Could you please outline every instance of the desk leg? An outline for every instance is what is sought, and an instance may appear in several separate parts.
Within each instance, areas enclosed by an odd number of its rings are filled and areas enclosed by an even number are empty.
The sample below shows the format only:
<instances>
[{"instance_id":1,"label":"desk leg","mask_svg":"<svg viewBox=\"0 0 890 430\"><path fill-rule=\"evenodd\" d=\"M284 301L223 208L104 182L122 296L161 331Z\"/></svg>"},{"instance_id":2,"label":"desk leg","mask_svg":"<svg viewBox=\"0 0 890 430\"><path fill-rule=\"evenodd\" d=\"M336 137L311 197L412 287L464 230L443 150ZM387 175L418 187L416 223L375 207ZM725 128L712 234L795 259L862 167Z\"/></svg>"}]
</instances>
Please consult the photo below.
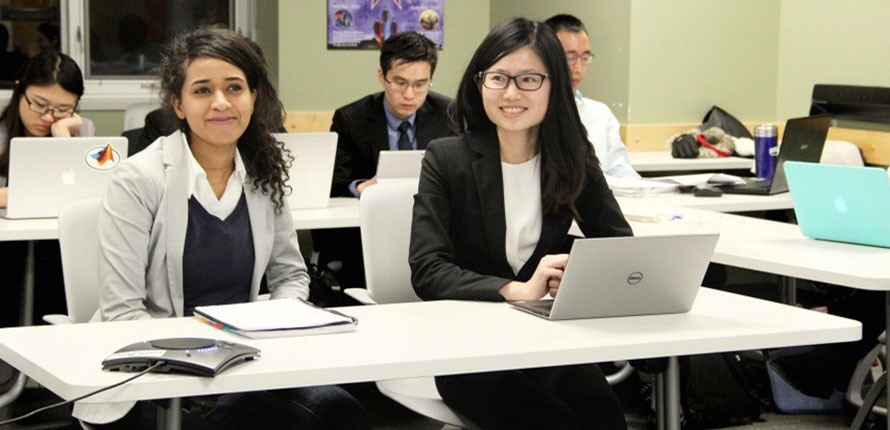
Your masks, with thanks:
<instances>
[{"instance_id":1,"label":"desk leg","mask_svg":"<svg viewBox=\"0 0 890 430\"><path fill-rule=\"evenodd\" d=\"M158 408L157 425L158 430L181 430L181 417L182 409L181 398L171 398L164 402L165 405Z\"/></svg>"},{"instance_id":2,"label":"desk leg","mask_svg":"<svg viewBox=\"0 0 890 430\"><path fill-rule=\"evenodd\" d=\"M780 283L782 290L782 299L785 304L793 305L797 305L796 294L796 278L787 276L780 276Z\"/></svg>"},{"instance_id":3,"label":"desk leg","mask_svg":"<svg viewBox=\"0 0 890 430\"><path fill-rule=\"evenodd\" d=\"M664 386L665 398L664 405L667 430L681 430L680 421L680 382L678 357L674 356L669 358L668 366L665 372L665 381Z\"/></svg>"},{"instance_id":4,"label":"desk leg","mask_svg":"<svg viewBox=\"0 0 890 430\"><path fill-rule=\"evenodd\" d=\"M665 379L665 375L663 372L655 375L655 391L654 395L657 426L657 430L665 430L665 423L667 422L667 418L665 415Z\"/></svg>"},{"instance_id":5,"label":"desk leg","mask_svg":"<svg viewBox=\"0 0 890 430\"><path fill-rule=\"evenodd\" d=\"M33 324L35 285L34 281L35 277L35 241L29 241L26 252L25 267L22 289L20 326L29 326ZM20 396L24 389L28 379L26 375L19 372L16 378L14 385L6 392L0 395L0 408L5 407L13 402Z\"/></svg>"},{"instance_id":6,"label":"desk leg","mask_svg":"<svg viewBox=\"0 0 890 430\"><path fill-rule=\"evenodd\" d=\"M680 417L680 387L679 366L678 357L668 357L668 366L665 372L656 376L656 414L659 430L681 430Z\"/></svg>"}]
</instances>

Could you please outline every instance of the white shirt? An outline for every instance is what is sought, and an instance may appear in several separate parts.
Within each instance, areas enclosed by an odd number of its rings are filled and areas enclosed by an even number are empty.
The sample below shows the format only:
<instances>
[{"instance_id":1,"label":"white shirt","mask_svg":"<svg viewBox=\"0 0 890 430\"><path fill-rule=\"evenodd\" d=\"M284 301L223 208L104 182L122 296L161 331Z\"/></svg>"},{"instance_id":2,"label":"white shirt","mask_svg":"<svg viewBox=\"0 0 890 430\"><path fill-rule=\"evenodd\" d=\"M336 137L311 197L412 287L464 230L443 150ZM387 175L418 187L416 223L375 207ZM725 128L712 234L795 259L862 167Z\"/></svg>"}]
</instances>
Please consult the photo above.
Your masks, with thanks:
<instances>
[{"instance_id":1,"label":"white shirt","mask_svg":"<svg viewBox=\"0 0 890 430\"><path fill-rule=\"evenodd\" d=\"M540 238L542 226L542 204L541 195L540 154L530 160L521 164L509 164L502 161L502 168L506 230L505 248L507 261L515 273L517 274L532 254Z\"/></svg>"},{"instance_id":2,"label":"white shirt","mask_svg":"<svg viewBox=\"0 0 890 430\"><path fill-rule=\"evenodd\" d=\"M588 133L588 138L594 146L594 150L604 174L610 176L626 178L640 178L639 174L632 168L626 147L620 137L620 124L607 105L598 101L583 97L579 91L575 91L575 100L581 120Z\"/></svg>"},{"instance_id":3,"label":"white shirt","mask_svg":"<svg viewBox=\"0 0 890 430\"><path fill-rule=\"evenodd\" d=\"M194 197L208 213L224 221L235 209L241 197L246 176L246 170L237 147L234 156L235 167L227 182L226 186L221 198L217 199L207 178L206 172L196 160L189 147L185 134L183 134L183 142L188 162L188 175L189 181L188 198Z\"/></svg>"}]
</instances>

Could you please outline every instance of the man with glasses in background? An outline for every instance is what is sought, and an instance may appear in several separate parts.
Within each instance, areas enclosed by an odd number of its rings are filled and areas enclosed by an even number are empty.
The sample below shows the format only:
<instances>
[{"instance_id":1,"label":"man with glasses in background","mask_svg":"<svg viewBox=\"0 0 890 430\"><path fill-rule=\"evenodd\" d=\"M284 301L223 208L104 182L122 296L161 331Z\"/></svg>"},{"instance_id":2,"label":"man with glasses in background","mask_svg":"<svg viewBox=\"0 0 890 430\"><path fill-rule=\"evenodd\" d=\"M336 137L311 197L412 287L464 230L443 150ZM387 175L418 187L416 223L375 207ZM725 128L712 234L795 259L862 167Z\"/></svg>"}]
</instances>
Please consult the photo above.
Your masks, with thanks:
<instances>
[{"instance_id":1,"label":"man with glasses in background","mask_svg":"<svg viewBox=\"0 0 890 430\"><path fill-rule=\"evenodd\" d=\"M377 77L384 91L366 96L335 111L331 131L338 133L337 153L331 192L331 196L350 196L359 197L366 188L375 184L377 163L380 150L402 150L425 149L431 140L452 135L447 114L447 107L451 100L430 90L437 61L436 45L430 40L417 32L400 32L387 39L381 47ZM318 230L313 231L313 242L319 253L319 264L323 267L338 267L327 263L334 261L342 262L342 268L334 272L342 286L356 286L364 285L359 229Z\"/></svg>"},{"instance_id":2,"label":"man with glasses in background","mask_svg":"<svg viewBox=\"0 0 890 430\"><path fill-rule=\"evenodd\" d=\"M548 19L544 22L553 29L561 43L569 64L575 99L579 114L603 171L607 176L627 178L640 178L639 174L631 167L627 150L620 137L620 124L607 105L595 100L583 97L579 88L586 72L595 57L591 52L588 34L584 24L577 17L566 14L559 14Z\"/></svg>"}]
</instances>

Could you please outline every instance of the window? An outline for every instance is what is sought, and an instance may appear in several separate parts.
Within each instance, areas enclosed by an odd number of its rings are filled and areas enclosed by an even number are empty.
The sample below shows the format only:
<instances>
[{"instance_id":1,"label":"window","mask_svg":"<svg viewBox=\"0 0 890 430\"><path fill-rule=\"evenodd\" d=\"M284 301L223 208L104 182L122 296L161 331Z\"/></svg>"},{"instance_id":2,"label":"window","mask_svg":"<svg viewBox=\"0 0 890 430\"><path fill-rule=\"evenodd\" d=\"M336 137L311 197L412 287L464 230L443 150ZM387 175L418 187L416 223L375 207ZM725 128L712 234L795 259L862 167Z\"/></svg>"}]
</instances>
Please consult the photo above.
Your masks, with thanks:
<instances>
[{"instance_id":1,"label":"window","mask_svg":"<svg viewBox=\"0 0 890 430\"><path fill-rule=\"evenodd\" d=\"M59 0L14 0L0 2L0 44L2 48L0 55L0 89L11 89L19 68L26 59L35 55L43 50L60 49L61 40L60 35L60 26L61 16Z\"/></svg>"},{"instance_id":2,"label":"window","mask_svg":"<svg viewBox=\"0 0 890 430\"><path fill-rule=\"evenodd\" d=\"M46 23L55 26L61 36L55 41L61 51L67 53L80 65L85 77L85 94L80 104L82 110L119 110L133 103L156 100L158 89L156 73L160 58L160 48L169 39L185 30L201 24L220 24L228 26L250 37L254 35L255 0L0 0L0 22L12 33L9 46L15 47L24 55L39 48L42 41L37 28ZM0 80L0 100L9 98L11 83Z\"/></svg>"}]
</instances>

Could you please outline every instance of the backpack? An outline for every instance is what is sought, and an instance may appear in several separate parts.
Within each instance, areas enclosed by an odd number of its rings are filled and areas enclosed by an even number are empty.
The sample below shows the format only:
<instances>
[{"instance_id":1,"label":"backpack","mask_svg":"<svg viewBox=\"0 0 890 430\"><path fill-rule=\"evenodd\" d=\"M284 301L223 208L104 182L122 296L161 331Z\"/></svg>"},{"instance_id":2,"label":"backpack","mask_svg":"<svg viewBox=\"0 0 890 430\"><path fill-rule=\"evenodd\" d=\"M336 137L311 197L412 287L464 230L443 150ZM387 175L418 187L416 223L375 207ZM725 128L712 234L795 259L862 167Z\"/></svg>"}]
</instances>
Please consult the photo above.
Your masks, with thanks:
<instances>
[{"instance_id":1,"label":"backpack","mask_svg":"<svg viewBox=\"0 0 890 430\"><path fill-rule=\"evenodd\" d=\"M748 352L730 352L680 357L680 410L681 427L688 430L718 428L751 423L758 420L763 411L770 408L770 389L769 380L762 354L757 351ZM644 397L651 399L652 385L644 383L640 389ZM655 422L655 411L650 410L649 422ZM658 366L649 366L654 369Z\"/></svg>"},{"instance_id":2,"label":"backpack","mask_svg":"<svg viewBox=\"0 0 890 430\"><path fill-rule=\"evenodd\" d=\"M687 429L699 429L714 428L745 424L758 420L764 409L770 406L770 385L762 355L756 352L731 352L684 357L680 359L681 391L681 405Z\"/></svg>"}]
</instances>

